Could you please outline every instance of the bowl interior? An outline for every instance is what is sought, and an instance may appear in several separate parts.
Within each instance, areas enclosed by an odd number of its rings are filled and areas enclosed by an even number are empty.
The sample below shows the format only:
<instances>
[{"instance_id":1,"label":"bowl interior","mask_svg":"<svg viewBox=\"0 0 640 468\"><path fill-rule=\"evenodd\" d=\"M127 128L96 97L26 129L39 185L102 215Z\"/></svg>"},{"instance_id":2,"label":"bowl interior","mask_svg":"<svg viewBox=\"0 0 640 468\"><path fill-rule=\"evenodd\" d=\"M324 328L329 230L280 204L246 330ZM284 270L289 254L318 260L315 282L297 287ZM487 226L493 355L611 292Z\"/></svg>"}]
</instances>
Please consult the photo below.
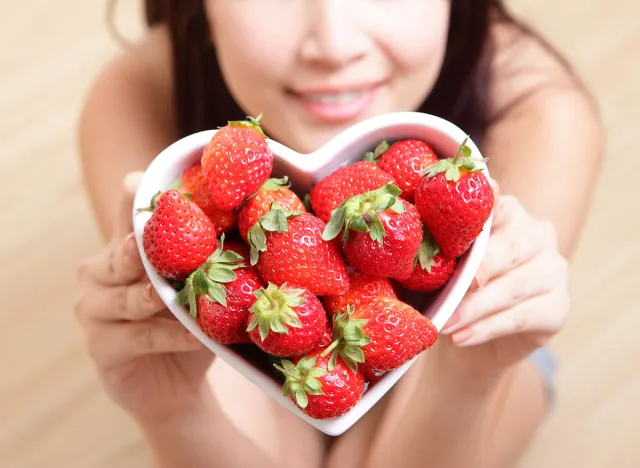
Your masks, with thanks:
<instances>
[{"instance_id":1,"label":"bowl interior","mask_svg":"<svg viewBox=\"0 0 640 468\"><path fill-rule=\"evenodd\" d=\"M384 376L368 388L359 403L346 415L328 420L317 420L307 417L288 398L282 395L280 376L266 357L250 346L224 346L210 339L200 330L184 308L177 304L174 290L169 283L156 272L147 260L142 247L143 226L152 214L145 212L137 213L136 208L148 206L150 198L159 191L164 190L179 177L184 170L198 162L203 148L209 142L216 130L210 130L188 136L174 143L158 155L146 170L134 202L134 231L147 274L167 306L182 324L211 350L286 407L326 434L338 436L354 424L386 393L411 366L416 358ZM418 113L399 113L384 115L355 125L313 153L300 154L270 139L269 145L274 154L273 176L281 177L287 175L292 183L292 188L300 194L308 192L314 184L337 168L361 159L365 152L373 150L380 141L413 138L422 139L432 146L440 158L453 156L466 135L454 125L436 117ZM491 223L489 219L480 235L468 251L460 258L456 272L444 288L431 296L408 294L402 298L426 314L440 331L465 294L482 259ZM472 141L468 141L475 159L482 157Z\"/></svg>"}]
</instances>

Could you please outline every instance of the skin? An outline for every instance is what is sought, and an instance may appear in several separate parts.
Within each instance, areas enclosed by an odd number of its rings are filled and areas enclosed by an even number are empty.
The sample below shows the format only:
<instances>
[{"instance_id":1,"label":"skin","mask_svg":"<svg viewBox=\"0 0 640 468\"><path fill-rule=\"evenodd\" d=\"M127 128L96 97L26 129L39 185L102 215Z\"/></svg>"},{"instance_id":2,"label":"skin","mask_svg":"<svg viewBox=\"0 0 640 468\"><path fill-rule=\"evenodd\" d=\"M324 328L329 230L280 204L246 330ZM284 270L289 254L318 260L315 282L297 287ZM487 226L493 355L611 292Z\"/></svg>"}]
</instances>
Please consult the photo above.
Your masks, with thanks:
<instances>
[{"instance_id":1,"label":"skin","mask_svg":"<svg viewBox=\"0 0 640 468\"><path fill-rule=\"evenodd\" d=\"M338 438L327 438L283 408L202 347L171 316L149 284L131 236L131 202L141 172L160 151L177 138L173 119L170 44L162 26L151 31L145 39L106 65L90 91L81 117L79 137L86 186L105 242L104 248L79 266L79 292L75 310L106 392L135 419L161 467L294 467L420 467L427 460L432 467L512 467L543 420L548 409L542 381L527 357L560 331L571 308L567 288L568 262L576 246L588 207L601 156L602 130L591 102L558 61L534 41L504 26L494 27L497 51L490 111L503 115L489 130L483 153L488 155L498 194L493 228L486 255L473 285L436 345L424 354L389 394L353 428ZM270 135L300 152L313 150L355 122L320 123L292 104L283 89L332 84L372 77L389 82L368 111L356 120L384 112L412 109L426 96L436 79L444 52L449 2L438 0L356 1L318 0L306 2L209 0L206 6L221 64L236 99L250 116L265 111L264 125ZM514 73L520 67L537 73ZM293 20L297 15L314 21Z\"/></svg>"}]
</instances>

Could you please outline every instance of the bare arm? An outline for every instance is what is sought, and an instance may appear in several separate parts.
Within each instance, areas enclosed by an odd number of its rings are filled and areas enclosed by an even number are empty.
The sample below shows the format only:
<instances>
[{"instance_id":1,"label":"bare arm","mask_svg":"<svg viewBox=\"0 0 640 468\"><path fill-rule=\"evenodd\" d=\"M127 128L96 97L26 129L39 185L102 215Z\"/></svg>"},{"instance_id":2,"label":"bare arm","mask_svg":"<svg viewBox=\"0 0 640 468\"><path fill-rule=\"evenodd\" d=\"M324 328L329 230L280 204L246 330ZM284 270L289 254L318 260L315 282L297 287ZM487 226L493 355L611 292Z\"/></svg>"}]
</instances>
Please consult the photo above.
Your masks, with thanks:
<instances>
[{"instance_id":1,"label":"bare arm","mask_svg":"<svg viewBox=\"0 0 640 468\"><path fill-rule=\"evenodd\" d=\"M118 213L118 206L113 199L119 195L122 179L126 173L137 170L144 170L153 158L175 139L173 112L171 105L171 77L168 59L169 44L161 30L155 30L145 41L108 63L96 79L86 98L79 125L79 145L84 181L102 235L107 239L111 237L114 223Z\"/></svg>"},{"instance_id":2,"label":"bare arm","mask_svg":"<svg viewBox=\"0 0 640 468\"><path fill-rule=\"evenodd\" d=\"M159 30L150 35L149 39L110 63L102 72L89 93L82 113L79 131L81 158L86 186L103 236L107 239L122 236L121 189L123 176L130 171L143 170L156 155L176 138L172 116L167 43ZM158 465L164 468L189 466L195 468L262 466L269 468L274 466L266 456L226 418L213 396L209 387L204 388L190 399L190 408L160 417L136 416L137 422L155 455ZM189 359L188 355L167 352L161 358L169 364L162 366L153 360L158 355L133 356L150 375L154 372L166 372L169 367L179 374L182 368L178 365L179 357ZM153 382L180 378L169 374L165 376L153 375ZM178 352L183 334L182 330L172 349ZM125 385L116 385L118 392L133 392ZM177 392L178 385L174 380L173 387L165 390ZM109 322L114 327L128 321ZM122 400L136 400L122 395ZM127 339L123 331L118 338ZM165 333L165 342L171 339ZM101 319L100 326L107 326Z\"/></svg>"},{"instance_id":3,"label":"bare arm","mask_svg":"<svg viewBox=\"0 0 640 468\"><path fill-rule=\"evenodd\" d=\"M511 355L516 364L533 349L556 332L557 327L521 340L516 327L513 332L478 347L459 348L451 345L448 336L442 336L442 342L427 353L422 379L413 392L408 406L396 401L374 442L365 468L380 468L387 466L450 468L465 466L484 467L506 466L517 457L543 414L543 393L537 379L522 365L498 365L500 356ZM492 177L499 182L501 194L515 195L524 209L503 222L518 224L525 212L533 218L551 222L555 228L558 243L555 253L569 257L576 247L588 209L601 157L602 134L596 114L590 101L569 76L542 48L532 46L507 62L512 67L519 65L540 71L516 75L510 72L510 79L498 80L496 86L497 106L511 103L490 130L482 154L489 158ZM549 259L549 266L537 263L543 273L527 276L524 281L534 285L534 280L556 271L554 249L548 249L540 259ZM540 237L534 229L522 237L504 237L515 252L522 249L522 242L532 244ZM546 316L563 313L562 295L557 295L558 300L545 302ZM483 291L491 289L498 304L512 293L493 286ZM537 303L523 308L539 312ZM470 299L464 312L473 312ZM514 310L519 306L516 302L506 310ZM562 292L563 285L558 281L557 291ZM485 295L483 305L493 300ZM508 257L510 252L502 250L503 256ZM509 257L500 261L508 263Z\"/></svg>"}]
</instances>

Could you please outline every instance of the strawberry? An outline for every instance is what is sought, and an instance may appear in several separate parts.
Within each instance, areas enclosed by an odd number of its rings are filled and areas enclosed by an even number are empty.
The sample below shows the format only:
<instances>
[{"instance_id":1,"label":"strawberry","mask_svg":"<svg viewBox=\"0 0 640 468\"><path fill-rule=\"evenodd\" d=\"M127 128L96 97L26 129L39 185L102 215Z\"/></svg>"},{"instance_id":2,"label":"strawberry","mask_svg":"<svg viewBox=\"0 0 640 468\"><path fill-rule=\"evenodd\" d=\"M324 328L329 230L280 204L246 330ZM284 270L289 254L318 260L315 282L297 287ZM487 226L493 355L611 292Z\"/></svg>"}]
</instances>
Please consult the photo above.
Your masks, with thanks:
<instances>
[{"instance_id":1,"label":"strawberry","mask_svg":"<svg viewBox=\"0 0 640 468\"><path fill-rule=\"evenodd\" d=\"M321 220L309 213L290 213L274 203L270 212L263 216L259 222L261 229L252 230L250 263L256 265L259 273L264 280L279 285L287 282L309 290L313 294L319 296L344 294L349 288L348 276L338 243L323 240L322 235L325 225Z\"/></svg>"},{"instance_id":2,"label":"strawberry","mask_svg":"<svg viewBox=\"0 0 640 468\"><path fill-rule=\"evenodd\" d=\"M332 211L340 205L344 200L363 193L377 189L385 185L395 183L393 177L380 169L375 163L364 161L359 162L340 168L318 182L310 192L310 204L316 216L326 223L330 220Z\"/></svg>"},{"instance_id":3,"label":"strawberry","mask_svg":"<svg viewBox=\"0 0 640 468\"><path fill-rule=\"evenodd\" d=\"M380 169L393 176L397 185L402 191L401 197L413 203L415 189L422 177L421 172L430 166L438 162L439 159L429 145L423 141L415 139L406 139L395 142L390 147L386 140L381 142L374 152L370 152L365 155L365 160L377 162Z\"/></svg>"},{"instance_id":4,"label":"strawberry","mask_svg":"<svg viewBox=\"0 0 640 468\"><path fill-rule=\"evenodd\" d=\"M253 267L248 267L241 255L227 248L223 250L224 234L216 250L198 270L190 275L185 284L184 288L178 292L177 299L179 304L188 305L191 316L195 319L198 325L208 337L222 344L247 343L251 342L246 330L246 326L249 314L249 308L255 301L254 292L265 285Z\"/></svg>"},{"instance_id":5,"label":"strawberry","mask_svg":"<svg viewBox=\"0 0 640 468\"><path fill-rule=\"evenodd\" d=\"M218 235L229 232L235 227L237 216L236 210L222 211L216 208L212 203L212 195L202 172L202 167L200 162L183 172L180 180L178 189L183 193L188 194L191 198L205 213L212 221L216 229Z\"/></svg>"},{"instance_id":6,"label":"strawberry","mask_svg":"<svg viewBox=\"0 0 640 468\"><path fill-rule=\"evenodd\" d=\"M422 226L419 215L415 207L405 200L399 199L400 190L395 185L386 185L380 189L347 199L334 212L323 233L323 239L332 241L342 230L343 250L350 264L363 273L374 276L401 279L409 277L413 269L413 263L422 239Z\"/></svg>"},{"instance_id":7,"label":"strawberry","mask_svg":"<svg viewBox=\"0 0 640 468\"><path fill-rule=\"evenodd\" d=\"M466 144L466 138L453 158L444 159L429 168L418 185L415 195L416 206L424 223L438 244L442 253L451 258L458 258L466 251L482 230L494 207L494 193L489 181L475 162L470 159L471 150Z\"/></svg>"},{"instance_id":8,"label":"strawberry","mask_svg":"<svg viewBox=\"0 0 640 468\"><path fill-rule=\"evenodd\" d=\"M346 311L347 306L351 305L357 308L362 305L377 297L385 297L398 298L390 281L386 278L371 276L358 271L355 271L349 274L349 289L345 294L338 296L326 296L322 299L329 313L333 314Z\"/></svg>"},{"instance_id":9,"label":"strawberry","mask_svg":"<svg viewBox=\"0 0 640 468\"><path fill-rule=\"evenodd\" d=\"M410 290L427 293L435 291L447 283L453 274L457 263L455 258L450 258L441 253L439 247L428 232L423 235L424 239L417 254L414 270L410 277L400 282L401 286Z\"/></svg>"},{"instance_id":10,"label":"strawberry","mask_svg":"<svg viewBox=\"0 0 640 468\"><path fill-rule=\"evenodd\" d=\"M246 202L240 209L238 217L238 229L241 236L245 242L249 243L249 232L252 227L256 226L261 217L270 211L271 206L274 202L286 210L293 212L298 212L302 213L307 211L303 203L300 199L293 191L289 189L288 177L281 179L271 178L250 198ZM260 229L259 225L254 229Z\"/></svg>"},{"instance_id":11,"label":"strawberry","mask_svg":"<svg viewBox=\"0 0 640 468\"><path fill-rule=\"evenodd\" d=\"M145 225L143 235L143 249L148 260L159 274L167 278L179 281L184 280L201 265L215 250L217 246L216 230L212 222L198 206L177 190L169 190L153 197L150 207L139 209L139 211L152 211L153 213Z\"/></svg>"},{"instance_id":12,"label":"strawberry","mask_svg":"<svg viewBox=\"0 0 640 468\"><path fill-rule=\"evenodd\" d=\"M288 360L282 360L280 365L274 366L285 375L285 381L283 387L283 394L288 397L306 414L315 419L328 419L343 415L349 411L361 398L364 390L364 378L360 372L355 372L348 367L340 357L336 359L332 370L328 370L329 357L326 353L327 350L320 349L298 360L294 363Z\"/></svg>"},{"instance_id":13,"label":"strawberry","mask_svg":"<svg viewBox=\"0 0 640 468\"><path fill-rule=\"evenodd\" d=\"M315 349L325 333L328 326L328 322L325 310L318 298L305 289L295 289L284 284L279 288L270 282L267 288L261 288L254 292L256 300L250 308L247 330L250 338L260 349L275 356L286 357L303 355Z\"/></svg>"},{"instance_id":14,"label":"strawberry","mask_svg":"<svg viewBox=\"0 0 640 468\"><path fill-rule=\"evenodd\" d=\"M217 131L204 149L201 159L202 171L209 186L210 192L215 195L211 199L211 205L220 210L227 211L238 207L244 200L258 189L270 176L273 165L273 156L259 122L261 115L254 119L250 117L243 121L232 121Z\"/></svg>"},{"instance_id":15,"label":"strawberry","mask_svg":"<svg viewBox=\"0 0 640 468\"><path fill-rule=\"evenodd\" d=\"M434 344L438 337L438 331L429 319L407 304L397 299L380 297L358 308L349 306L346 312L333 316L334 338L339 342L331 357L331 361L339 355L351 368L357 368L365 374L370 376L378 372L385 372L399 367Z\"/></svg>"}]
</instances>

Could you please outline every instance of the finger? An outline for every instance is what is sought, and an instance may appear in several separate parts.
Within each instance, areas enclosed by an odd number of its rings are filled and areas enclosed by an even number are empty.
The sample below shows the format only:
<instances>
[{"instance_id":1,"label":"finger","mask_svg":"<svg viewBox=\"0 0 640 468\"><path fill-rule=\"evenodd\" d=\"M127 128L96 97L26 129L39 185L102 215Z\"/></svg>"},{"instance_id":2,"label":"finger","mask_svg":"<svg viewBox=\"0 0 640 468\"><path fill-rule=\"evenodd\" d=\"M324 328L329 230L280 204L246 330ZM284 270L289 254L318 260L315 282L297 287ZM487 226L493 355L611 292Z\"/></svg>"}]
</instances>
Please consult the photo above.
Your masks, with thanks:
<instances>
[{"instance_id":1,"label":"finger","mask_svg":"<svg viewBox=\"0 0 640 468\"><path fill-rule=\"evenodd\" d=\"M544 253L515 269L508 274L494 279L483 288L477 291L467 293L454 314L456 322L443 330L443 334L451 334L483 318L513 307L526 300L533 297L546 294L565 284L566 268L560 256Z\"/></svg>"},{"instance_id":2,"label":"finger","mask_svg":"<svg viewBox=\"0 0 640 468\"><path fill-rule=\"evenodd\" d=\"M124 237L133 230L133 222L132 209L135 196L144 172L138 171L125 174L122 183L122 192L120 202L120 212L117 221L116 228L114 232L116 237Z\"/></svg>"},{"instance_id":3,"label":"finger","mask_svg":"<svg viewBox=\"0 0 640 468\"><path fill-rule=\"evenodd\" d=\"M519 201L514 196L508 195L504 195L496 198L496 201L494 209L494 215L492 223L492 231L500 228L508 224L514 223L518 221L520 217L524 215L525 211Z\"/></svg>"},{"instance_id":4,"label":"finger","mask_svg":"<svg viewBox=\"0 0 640 468\"><path fill-rule=\"evenodd\" d=\"M180 322L174 320L162 318L151 318L143 321L133 322L101 322L88 333L88 348L92 357L100 366L108 367L126 362L144 355L153 354L195 351L203 348L203 344L194 336L190 334Z\"/></svg>"},{"instance_id":5,"label":"finger","mask_svg":"<svg viewBox=\"0 0 640 468\"><path fill-rule=\"evenodd\" d=\"M498 232L494 233L489 239L483 259L477 273L477 288L481 288L488 280L501 276L531 260L545 248L546 244L543 236L537 235L538 225L531 223L516 225L511 225Z\"/></svg>"},{"instance_id":6,"label":"finger","mask_svg":"<svg viewBox=\"0 0 640 468\"><path fill-rule=\"evenodd\" d=\"M102 284L112 286L125 285L141 279L145 273L144 268L133 233L130 233L122 239L113 240L103 249L101 253L88 260L82 269L84 273L96 281Z\"/></svg>"},{"instance_id":7,"label":"finger","mask_svg":"<svg viewBox=\"0 0 640 468\"><path fill-rule=\"evenodd\" d=\"M149 282L140 281L129 285L111 286L98 285L84 294L80 304L81 314L96 320L111 321L127 320L132 321L144 320L162 311L167 307Z\"/></svg>"},{"instance_id":8,"label":"finger","mask_svg":"<svg viewBox=\"0 0 640 468\"><path fill-rule=\"evenodd\" d=\"M458 331L452 335L453 342L459 346L469 346L481 344L500 337L518 334L525 332L545 334L553 334L559 331L564 325L569 307L569 297L566 293L556 293L537 296L499 313L488 317Z\"/></svg>"}]
</instances>

